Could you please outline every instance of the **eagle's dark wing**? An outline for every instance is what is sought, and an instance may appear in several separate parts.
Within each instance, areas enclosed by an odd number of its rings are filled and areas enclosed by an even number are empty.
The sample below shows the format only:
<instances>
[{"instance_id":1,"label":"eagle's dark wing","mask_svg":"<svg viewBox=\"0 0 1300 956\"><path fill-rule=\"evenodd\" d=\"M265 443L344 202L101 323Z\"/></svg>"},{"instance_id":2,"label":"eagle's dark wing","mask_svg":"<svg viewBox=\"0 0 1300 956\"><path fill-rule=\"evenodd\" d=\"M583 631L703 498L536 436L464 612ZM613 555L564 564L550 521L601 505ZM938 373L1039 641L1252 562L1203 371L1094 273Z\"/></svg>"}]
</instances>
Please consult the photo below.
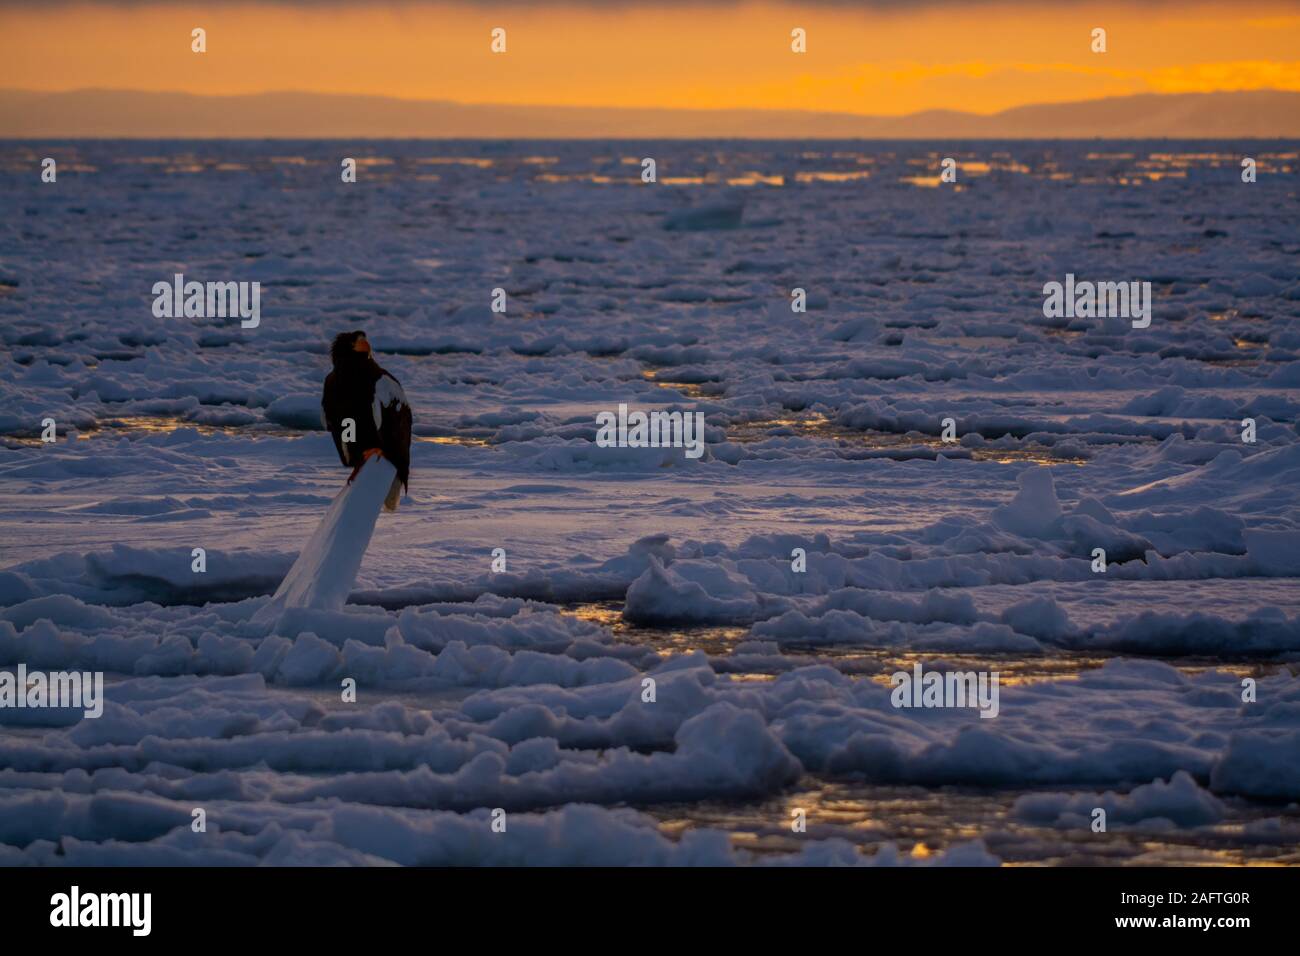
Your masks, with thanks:
<instances>
[{"instance_id":1,"label":"eagle's dark wing","mask_svg":"<svg viewBox=\"0 0 1300 956\"><path fill-rule=\"evenodd\" d=\"M347 403L343 385L336 372L330 372L325 379L322 400L322 421L325 427L331 434L342 464L351 465L349 450L343 442L343 421L347 416L346 407Z\"/></svg>"},{"instance_id":2,"label":"eagle's dark wing","mask_svg":"<svg viewBox=\"0 0 1300 956\"><path fill-rule=\"evenodd\" d=\"M390 373L384 372L375 383L373 406L374 421L379 434L382 455L393 464L404 487L408 484L413 419L411 409L401 385Z\"/></svg>"}]
</instances>

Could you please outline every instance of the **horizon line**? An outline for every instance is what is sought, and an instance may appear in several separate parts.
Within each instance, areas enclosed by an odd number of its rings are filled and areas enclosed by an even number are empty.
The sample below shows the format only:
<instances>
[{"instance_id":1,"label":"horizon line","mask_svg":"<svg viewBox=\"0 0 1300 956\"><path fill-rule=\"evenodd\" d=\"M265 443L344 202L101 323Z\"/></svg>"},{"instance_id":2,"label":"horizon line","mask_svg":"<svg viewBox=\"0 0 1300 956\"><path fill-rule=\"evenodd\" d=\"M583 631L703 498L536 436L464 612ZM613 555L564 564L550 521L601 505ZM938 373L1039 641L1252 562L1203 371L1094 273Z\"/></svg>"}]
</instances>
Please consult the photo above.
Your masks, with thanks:
<instances>
[{"instance_id":1,"label":"horizon line","mask_svg":"<svg viewBox=\"0 0 1300 956\"><path fill-rule=\"evenodd\" d=\"M576 111L583 110L659 112L687 114L745 113L800 114L805 115L897 120L937 113L982 118L992 118L1019 110L1047 107L1059 107L1143 98L1166 99L1223 95L1278 94L1300 97L1300 91L1273 87L1174 92L1140 92L1079 99L1035 101L1008 107L989 113L941 107L931 107L898 114L871 113L793 108L735 107L617 106L593 104L562 104L494 101L467 101L447 98L411 97L380 93L354 93L285 88L236 93L199 93L182 90L149 90L132 87L83 86L57 90L46 90L0 85L0 95L11 93L34 95L65 95L88 92L156 96L183 96L201 99L235 98L246 99L269 96L292 95L345 99L375 99L414 104L441 104L474 108L508 108ZM691 140L700 137L677 137Z\"/></svg>"}]
</instances>

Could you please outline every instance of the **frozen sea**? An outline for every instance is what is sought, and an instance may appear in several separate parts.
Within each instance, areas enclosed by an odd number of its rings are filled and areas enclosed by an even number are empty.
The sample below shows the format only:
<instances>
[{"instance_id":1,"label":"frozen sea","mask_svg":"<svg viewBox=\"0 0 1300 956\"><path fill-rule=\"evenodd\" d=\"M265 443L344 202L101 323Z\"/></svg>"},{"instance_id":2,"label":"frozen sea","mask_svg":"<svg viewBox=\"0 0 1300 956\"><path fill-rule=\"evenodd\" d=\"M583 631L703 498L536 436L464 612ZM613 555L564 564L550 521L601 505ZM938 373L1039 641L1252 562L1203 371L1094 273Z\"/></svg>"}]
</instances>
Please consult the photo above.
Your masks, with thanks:
<instances>
[{"instance_id":1,"label":"frozen sea","mask_svg":"<svg viewBox=\"0 0 1300 956\"><path fill-rule=\"evenodd\" d=\"M107 702L98 720L67 710L0 708L0 864L1135 864L1300 863L1300 147L1291 142L867 143L279 142L0 142L0 669L104 671ZM346 476L318 419L330 337L360 327L413 402L416 434L409 496L379 523L347 607L253 622ZM1000 674L1000 712L892 706L890 675L916 666ZM598 447L596 415L619 406L704 413L706 450ZM152 287L179 272L192 281L261 282L261 320L154 317ZM1152 283L1152 319L1044 317L1043 285L1078 280ZM946 156L958 161L957 183L938 181ZM1241 158L1257 160L1257 182L1241 182ZM57 160L57 182L41 182L42 158ZM358 182L340 181L347 157L358 160ZM643 158L655 158L657 182L642 182Z\"/></svg>"}]
</instances>

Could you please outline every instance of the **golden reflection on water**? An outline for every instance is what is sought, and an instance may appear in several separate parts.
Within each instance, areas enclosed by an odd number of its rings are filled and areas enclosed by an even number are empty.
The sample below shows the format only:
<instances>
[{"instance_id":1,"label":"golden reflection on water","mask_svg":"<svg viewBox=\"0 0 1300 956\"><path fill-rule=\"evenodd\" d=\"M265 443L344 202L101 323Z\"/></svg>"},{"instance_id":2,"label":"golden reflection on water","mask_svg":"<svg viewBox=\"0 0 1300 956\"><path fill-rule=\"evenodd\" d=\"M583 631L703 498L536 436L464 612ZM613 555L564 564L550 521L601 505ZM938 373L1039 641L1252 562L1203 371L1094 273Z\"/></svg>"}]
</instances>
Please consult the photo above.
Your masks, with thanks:
<instances>
[{"instance_id":1,"label":"golden reflection on water","mask_svg":"<svg viewBox=\"0 0 1300 956\"><path fill-rule=\"evenodd\" d=\"M589 173L573 174L541 173L534 178L536 182L549 183L568 183L583 182L595 184L610 184L617 180L609 176ZM617 181L631 183L638 180L626 179L621 179Z\"/></svg>"},{"instance_id":2,"label":"golden reflection on water","mask_svg":"<svg viewBox=\"0 0 1300 956\"><path fill-rule=\"evenodd\" d=\"M870 856L889 843L916 860L929 859L955 845L980 839L1007 866L1094 865L1279 866L1299 863L1294 835L1270 845L1246 834L1245 823L1279 814L1277 807L1230 807L1234 818L1222 824L1201 828L1118 827L1099 835L1086 828L1063 828L1023 822L1011 813L1015 800L1035 790L936 786L883 785L849 779L808 775L793 790L758 801L705 801L644 807L665 835L676 839L694 827L728 830L732 845L757 854L770 855L799 852L809 839L842 838ZM803 811L808 831L802 835L791 830L794 810ZM1115 787L1051 786L1044 789L1087 793Z\"/></svg>"},{"instance_id":3,"label":"golden reflection on water","mask_svg":"<svg viewBox=\"0 0 1300 956\"><path fill-rule=\"evenodd\" d=\"M946 443L936 436L873 431L861 431L840 426L822 413L807 413L793 416L768 418L732 424L727 427L727 440L742 443L760 442L770 438L795 437L837 440L849 446L858 446L880 450L895 449L901 451L921 447L944 451L967 448L958 444ZM1015 448L970 447L971 460L1003 463L1027 462L1050 465L1068 463L1083 467L1088 459L1058 453L1044 446L1029 445ZM770 435L771 429L788 429L793 435Z\"/></svg>"},{"instance_id":4,"label":"golden reflection on water","mask_svg":"<svg viewBox=\"0 0 1300 956\"><path fill-rule=\"evenodd\" d=\"M967 653L945 650L917 651L862 645L828 644L811 640L805 644L786 642L780 651L787 659L830 663L848 676L860 676L888 686L891 673L911 670L916 663L926 666L940 660L956 669L998 671L1001 685L1012 686L1075 678L1084 671L1099 667L1108 659L1104 656L1060 652L1055 654L1023 655ZM630 623L623 618L621 601L585 602L562 608L562 613L608 629L620 642L635 644L671 656L698 650L717 658L731 658L734 647L750 636L747 626L649 626ZM728 679L746 682L770 681L780 674L757 670L726 670ZM735 661L744 666L743 656Z\"/></svg>"},{"instance_id":5,"label":"golden reflection on water","mask_svg":"<svg viewBox=\"0 0 1300 956\"><path fill-rule=\"evenodd\" d=\"M443 445L453 445L469 447L489 446L490 442L487 438L457 435L451 436L413 436L413 440L417 441Z\"/></svg>"},{"instance_id":6,"label":"golden reflection on water","mask_svg":"<svg viewBox=\"0 0 1300 956\"><path fill-rule=\"evenodd\" d=\"M622 612L620 607L608 604L582 604L573 608L570 612L574 617L612 629L622 623Z\"/></svg>"},{"instance_id":7,"label":"golden reflection on water","mask_svg":"<svg viewBox=\"0 0 1300 956\"><path fill-rule=\"evenodd\" d=\"M675 390L690 398L706 398L710 393L706 390L711 384L715 389L718 383L693 383L677 381L661 377L659 373L653 370L642 371L642 378L662 388Z\"/></svg>"},{"instance_id":8,"label":"golden reflection on water","mask_svg":"<svg viewBox=\"0 0 1300 956\"><path fill-rule=\"evenodd\" d=\"M796 173L796 181L800 183L827 182L849 182L869 179L872 173L863 169L862 171L803 171Z\"/></svg>"},{"instance_id":9,"label":"golden reflection on water","mask_svg":"<svg viewBox=\"0 0 1300 956\"><path fill-rule=\"evenodd\" d=\"M484 169L492 168L496 161L490 158L468 157L448 157L423 157L416 159L416 162L431 165L461 165Z\"/></svg>"},{"instance_id":10,"label":"golden reflection on water","mask_svg":"<svg viewBox=\"0 0 1300 956\"><path fill-rule=\"evenodd\" d=\"M1232 818L1218 825L1197 828L1125 827L1100 835L1021 821L1010 812L1017 798L1035 790L886 784L809 774L791 790L759 800L706 800L644 807L666 836L676 839L692 828L724 829L735 847L762 855L798 852L809 838L842 837L870 856L889 843L918 860L928 859L958 844L982 838L1006 866L1111 864L1254 866L1300 864L1300 848L1293 843L1264 844L1247 832L1246 822L1278 815L1278 808L1231 805ZM1081 672L1103 665L1108 656L1063 654L1017 657L821 646L815 652L852 676L854 660L875 660L889 671L910 671L915 661L942 661L953 668L996 670L1003 685L1077 679ZM638 644L668 655L696 649L721 657L747 634L744 628L648 628L625 623L619 601L583 603L563 612L609 629L620 642ZM1186 674L1215 668L1242 675L1259 672L1258 666L1213 664L1178 666ZM804 811L808 833L794 833L790 826L795 809ZM747 682L774 679L775 674L726 674L729 680ZM1115 788L1059 785L1044 789L1084 792ZM864 676L887 685L887 671L879 670ZM784 656L799 657L799 648L784 646Z\"/></svg>"},{"instance_id":11,"label":"golden reflection on water","mask_svg":"<svg viewBox=\"0 0 1300 956\"><path fill-rule=\"evenodd\" d=\"M933 173L943 156L934 150L923 156L900 157L896 151L807 151L797 158L804 163L830 167L795 171L766 169L767 154L761 152L718 149L694 157L704 172L660 179L661 183L673 185L725 184L740 187L852 182L870 178L872 169L911 167L900 181L924 188L936 188L942 183ZM1185 179L1190 171L1235 169L1239 157L1212 151L1167 152L1089 152L1078 170L1064 169L1051 151L1030 151L1022 160L1004 149L981 157L956 157L962 177L978 177L1000 172L1032 176L1048 181L1077 179L1080 183L1137 186L1170 178ZM168 156L126 156L113 159L115 165L156 165L173 174L232 173L303 169L321 165L322 159L300 155L224 158L185 151ZM507 174L520 169L551 170L565 161L565 157L545 155L493 157L452 155L438 156L357 157L358 166L455 166ZM641 156L589 156L586 169L566 173L546 172L534 180L545 183L638 183L640 178L611 177L597 171L609 165L641 166ZM1294 173L1297 154L1293 151L1257 153L1260 168L1274 174ZM83 160L75 149L67 148L60 168L72 172L98 173L99 168ZM956 192L964 188L960 182L952 184ZM417 175L417 181L437 181Z\"/></svg>"},{"instance_id":12,"label":"golden reflection on water","mask_svg":"<svg viewBox=\"0 0 1300 956\"><path fill-rule=\"evenodd\" d=\"M153 415L149 416L117 416L99 420L95 425L78 430L78 437L84 441L97 433L121 432L134 434L155 435L169 434L181 429L191 429L202 435L224 434L232 436L256 438L260 436L284 438L302 436L305 432L259 421L250 425L217 425L190 421L178 416ZM490 440L484 437L460 435L426 436L413 436L414 441L470 447L490 446ZM8 439L23 444L41 444L39 436L4 436Z\"/></svg>"},{"instance_id":13,"label":"golden reflection on water","mask_svg":"<svg viewBox=\"0 0 1300 956\"><path fill-rule=\"evenodd\" d=\"M100 428L122 430L152 434L168 434L183 428L193 429L204 435L210 435L218 432L235 433L236 428L197 424L175 416L125 416L101 420Z\"/></svg>"},{"instance_id":14,"label":"golden reflection on water","mask_svg":"<svg viewBox=\"0 0 1300 956\"><path fill-rule=\"evenodd\" d=\"M301 430L288 428L271 423L259 422L250 424L224 425L194 422L177 416L163 415L127 415L101 418L93 424L75 429L79 440L88 440L93 437L106 436L111 438L113 433L150 436L171 434L182 429L189 429L205 436L217 434L255 439L262 437L297 437L306 433ZM23 445L43 445L38 434L0 435L7 442Z\"/></svg>"},{"instance_id":15,"label":"golden reflection on water","mask_svg":"<svg viewBox=\"0 0 1300 956\"><path fill-rule=\"evenodd\" d=\"M1218 164L1219 163L1236 164L1239 160L1236 155L1224 153L1152 153L1147 156L1149 162L1178 167L1188 167L1197 162Z\"/></svg>"},{"instance_id":16,"label":"golden reflection on water","mask_svg":"<svg viewBox=\"0 0 1300 956\"><path fill-rule=\"evenodd\" d=\"M724 656L730 654L732 648L746 636L749 628L737 626L654 627L628 623L622 615L623 601L604 601L600 602L586 602L562 608L563 613L605 628L621 641L647 647L667 656L674 656L698 650L713 656ZM744 676L740 679L761 680L769 679L770 675L755 673Z\"/></svg>"},{"instance_id":17,"label":"golden reflection on water","mask_svg":"<svg viewBox=\"0 0 1300 956\"><path fill-rule=\"evenodd\" d=\"M859 654L860 658L878 661L885 669L868 677L874 682L886 686L891 686L891 674L901 671L911 673L918 662L924 669L939 661L955 670L997 671L999 686L1021 686L1066 680L1076 680L1083 672L1101 667L1108 658L1104 656L1078 654L1036 655L1019 656L953 652L940 650L924 652L901 652L884 649L866 649Z\"/></svg>"},{"instance_id":18,"label":"golden reflection on water","mask_svg":"<svg viewBox=\"0 0 1300 956\"><path fill-rule=\"evenodd\" d=\"M1138 175L1143 176L1148 180L1155 182L1168 178L1186 178L1186 170L1168 170L1139 168Z\"/></svg>"}]
</instances>

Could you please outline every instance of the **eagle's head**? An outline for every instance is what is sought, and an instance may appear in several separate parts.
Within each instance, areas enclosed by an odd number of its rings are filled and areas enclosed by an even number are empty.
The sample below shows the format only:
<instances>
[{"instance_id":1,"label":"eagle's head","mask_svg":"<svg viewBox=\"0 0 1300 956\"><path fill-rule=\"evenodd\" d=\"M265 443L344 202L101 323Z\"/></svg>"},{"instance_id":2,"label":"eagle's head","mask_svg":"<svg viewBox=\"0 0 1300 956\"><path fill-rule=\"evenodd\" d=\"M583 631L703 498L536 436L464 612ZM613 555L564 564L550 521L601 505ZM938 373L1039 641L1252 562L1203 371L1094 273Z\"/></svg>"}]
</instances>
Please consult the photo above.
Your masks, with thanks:
<instances>
[{"instance_id":1,"label":"eagle's head","mask_svg":"<svg viewBox=\"0 0 1300 956\"><path fill-rule=\"evenodd\" d=\"M333 366L337 368L364 361L370 357L371 349L370 345L363 330L339 333L332 342L330 353Z\"/></svg>"}]
</instances>

